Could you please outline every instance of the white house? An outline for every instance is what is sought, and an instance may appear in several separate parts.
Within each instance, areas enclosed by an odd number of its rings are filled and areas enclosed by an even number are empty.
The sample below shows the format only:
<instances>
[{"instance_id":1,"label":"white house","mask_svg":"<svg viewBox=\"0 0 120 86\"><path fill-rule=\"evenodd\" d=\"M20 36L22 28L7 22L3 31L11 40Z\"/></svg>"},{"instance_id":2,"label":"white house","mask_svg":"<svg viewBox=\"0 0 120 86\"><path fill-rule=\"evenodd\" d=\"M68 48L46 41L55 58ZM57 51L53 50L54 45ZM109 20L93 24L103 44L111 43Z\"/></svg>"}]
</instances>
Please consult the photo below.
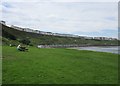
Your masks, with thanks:
<instances>
[{"instance_id":1,"label":"white house","mask_svg":"<svg viewBox=\"0 0 120 86\"><path fill-rule=\"evenodd\" d=\"M6 22L4 21L0 21L0 23L6 25Z\"/></svg>"},{"instance_id":2,"label":"white house","mask_svg":"<svg viewBox=\"0 0 120 86\"><path fill-rule=\"evenodd\" d=\"M34 30L28 28L24 28L23 27L24 31L29 32L34 32Z\"/></svg>"},{"instance_id":3,"label":"white house","mask_svg":"<svg viewBox=\"0 0 120 86\"><path fill-rule=\"evenodd\" d=\"M11 26L12 28L22 31L24 31L24 28L19 27L12 25Z\"/></svg>"}]
</instances>

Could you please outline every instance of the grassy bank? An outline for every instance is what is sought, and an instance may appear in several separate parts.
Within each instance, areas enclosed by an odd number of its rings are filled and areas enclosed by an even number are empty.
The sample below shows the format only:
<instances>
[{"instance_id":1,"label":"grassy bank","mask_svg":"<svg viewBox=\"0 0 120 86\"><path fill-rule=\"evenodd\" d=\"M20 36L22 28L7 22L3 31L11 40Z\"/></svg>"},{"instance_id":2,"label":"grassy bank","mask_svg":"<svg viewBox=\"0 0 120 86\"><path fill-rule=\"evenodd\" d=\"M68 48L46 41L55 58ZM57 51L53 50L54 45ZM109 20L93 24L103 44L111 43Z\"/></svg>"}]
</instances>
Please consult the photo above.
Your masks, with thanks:
<instances>
[{"instance_id":1,"label":"grassy bank","mask_svg":"<svg viewBox=\"0 0 120 86\"><path fill-rule=\"evenodd\" d=\"M20 41L20 40L27 39L30 41L30 45L36 46L40 44L45 45L51 45L56 44L54 45L62 44L60 45L71 44L75 44L79 45L82 44L86 45L84 44L89 45L118 45L118 41L116 40L91 40L85 39L81 37L79 38L69 37L65 37L55 36L45 35L33 33L26 32L17 30L13 28L5 26L6 25L2 25L2 43L5 45L14 44L18 45Z\"/></svg>"},{"instance_id":2,"label":"grassy bank","mask_svg":"<svg viewBox=\"0 0 120 86\"><path fill-rule=\"evenodd\" d=\"M83 51L68 49L39 49L34 47L30 47L29 50L29 52L21 52L17 51L15 47L13 47L3 46L3 84L113 84L117 83L117 78L118 58L116 54L104 53L89 51Z\"/></svg>"}]
</instances>

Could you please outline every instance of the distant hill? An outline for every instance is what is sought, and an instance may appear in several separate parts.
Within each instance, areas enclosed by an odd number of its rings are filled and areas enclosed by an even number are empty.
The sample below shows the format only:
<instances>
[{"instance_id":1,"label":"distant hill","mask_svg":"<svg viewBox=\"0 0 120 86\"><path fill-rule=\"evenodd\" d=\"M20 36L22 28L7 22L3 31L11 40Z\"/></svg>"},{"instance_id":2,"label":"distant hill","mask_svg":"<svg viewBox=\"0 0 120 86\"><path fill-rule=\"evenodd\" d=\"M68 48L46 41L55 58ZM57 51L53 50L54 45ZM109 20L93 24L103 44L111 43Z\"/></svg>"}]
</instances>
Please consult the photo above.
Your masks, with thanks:
<instances>
[{"instance_id":1,"label":"distant hill","mask_svg":"<svg viewBox=\"0 0 120 86\"><path fill-rule=\"evenodd\" d=\"M108 41L102 40L92 40L86 39L88 40L80 38L66 37L55 36L45 35L34 33L27 32L21 31L15 29L2 24L1 23L2 27L2 39L3 45L9 45L10 43L12 44L16 44L16 45L20 43L20 42L24 40L29 40L29 42L30 40L29 45L33 46L31 45L36 46L40 44L43 45L62 44L60 45L65 44L74 44L81 45L79 44L83 45L81 44L92 45L118 45L118 41L116 40L106 40Z\"/></svg>"}]
</instances>

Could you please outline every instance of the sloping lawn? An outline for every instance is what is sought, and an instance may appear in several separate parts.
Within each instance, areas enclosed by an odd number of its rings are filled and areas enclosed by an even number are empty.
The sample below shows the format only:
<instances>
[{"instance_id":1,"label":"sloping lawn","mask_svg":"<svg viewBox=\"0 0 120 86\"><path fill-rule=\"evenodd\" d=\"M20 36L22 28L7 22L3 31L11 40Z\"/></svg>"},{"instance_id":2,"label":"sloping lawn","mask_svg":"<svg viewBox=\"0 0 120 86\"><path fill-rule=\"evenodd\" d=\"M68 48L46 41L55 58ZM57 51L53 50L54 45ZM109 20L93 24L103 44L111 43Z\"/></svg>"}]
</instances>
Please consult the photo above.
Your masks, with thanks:
<instances>
[{"instance_id":1,"label":"sloping lawn","mask_svg":"<svg viewBox=\"0 0 120 86\"><path fill-rule=\"evenodd\" d=\"M27 52L21 52L16 50L16 47L3 46L3 65L2 63L3 69L3 84L116 84L118 81L118 57L116 54L106 53L97 52L89 51L76 50L68 49L40 49L33 47L29 47L29 51Z\"/></svg>"}]
</instances>

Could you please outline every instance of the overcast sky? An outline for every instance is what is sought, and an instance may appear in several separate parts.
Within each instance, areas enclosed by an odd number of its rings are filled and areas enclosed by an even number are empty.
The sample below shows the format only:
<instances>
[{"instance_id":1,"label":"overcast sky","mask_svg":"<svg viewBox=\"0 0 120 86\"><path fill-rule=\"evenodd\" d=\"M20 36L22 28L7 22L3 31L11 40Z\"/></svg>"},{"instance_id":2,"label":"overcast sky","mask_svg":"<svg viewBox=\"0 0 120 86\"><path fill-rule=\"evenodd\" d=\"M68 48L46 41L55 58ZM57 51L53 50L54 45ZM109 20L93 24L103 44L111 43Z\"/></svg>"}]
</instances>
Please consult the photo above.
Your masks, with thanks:
<instances>
[{"instance_id":1,"label":"overcast sky","mask_svg":"<svg viewBox=\"0 0 120 86\"><path fill-rule=\"evenodd\" d=\"M75 34L79 35L92 36L99 36L114 37L118 37L118 5L117 1L119 0L104 0L100 2L95 2L95 0L40 0L42 1L38 0L20 0L16 2L15 0L4 0L0 5L2 9L0 9L1 12L2 10L2 20L5 20L8 24L12 25L16 25L22 27L27 27L33 29L44 31L60 33Z\"/></svg>"}]
</instances>

